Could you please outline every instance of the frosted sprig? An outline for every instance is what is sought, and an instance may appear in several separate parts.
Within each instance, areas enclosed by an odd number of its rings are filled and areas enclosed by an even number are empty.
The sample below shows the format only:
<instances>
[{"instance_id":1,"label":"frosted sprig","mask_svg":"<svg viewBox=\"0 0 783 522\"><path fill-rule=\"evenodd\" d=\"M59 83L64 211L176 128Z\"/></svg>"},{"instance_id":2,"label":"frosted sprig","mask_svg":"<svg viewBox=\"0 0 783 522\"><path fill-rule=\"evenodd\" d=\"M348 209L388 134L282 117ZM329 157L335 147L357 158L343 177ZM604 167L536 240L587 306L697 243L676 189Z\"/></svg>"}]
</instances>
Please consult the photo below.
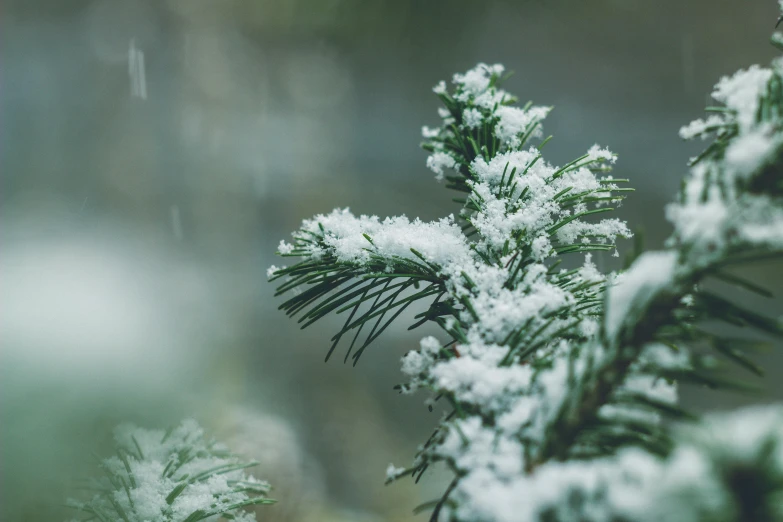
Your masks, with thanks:
<instances>
[{"instance_id":1,"label":"frosted sprig","mask_svg":"<svg viewBox=\"0 0 783 522\"><path fill-rule=\"evenodd\" d=\"M463 193L459 214L431 223L399 217L383 219L339 210L307 220L279 250L281 256L300 258L295 265L271 271L271 279L282 281L277 294L302 290L280 307L307 326L332 312L348 316L332 342L327 359L346 334L352 338L345 357L356 364L368 345L414 302L428 303L409 328L435 322L442 335L426 337L401 360L408 381L398 387L403 394L427 389L447 412L408 468L388 467L387 481L411 475L418 480L431 464L445 463L455 477L441 498L429 504L433 520L484 521L637 520L652 520L642 507L682 494L693 502L691 513L733 513L720 507L740 493L737 484L705 480L690 490L653 489L683 467L695 444L683 440L664 419L685 424L697 419L677 405L677 383L690 382L716 387L742 386L718 374L715 353L755 373L762 373L744 350L752 344L701 330L702 320L749 326L767 334L783 336L781 323L700 287L705 278L716 278L765 296L768 291L725 271L726 267L783 254L781 162L783 83L777 62L769 69L754 67L719 81L712 96L723 105L682 130L683 137L715 138L694 161L680 200L666 211L676 229L664 252L635 253L627 270L617 274L601 274L590 257L593 251L615 251L615 239L632 236L623 221L599 218L623 200L625 181L608 174L617 157L600 145L561 167L550 165L543 157L542 122L551 108L528 104L516 107L516 98L501 89L503 66L482 64L432 89L442 102L440 128L423 128L428 166L448 187ZM702 439L696 464L717 467L721 462ZM572 252L584 255L584 261L567 270L559 263ZM636 507L612 503L626 493L640 497ZM747 451L756 456L767 439L754 437ZM777 475L760 473L772 482Z\"/></svg>"},{"instance_id":2,"label":"frosted sprig","mask_svg":"<svg viewBox=\"0 0 783 522\"><path fill-rule=\"evenodd\" d=\"M538 465L555 458L566 459L575 454L590 425L628 383L628 378L640 364L669 379L726 387L739 385L711 372L712 357L699 354L694 345L706 345L754 373L763 373L746 352L752 342L712 334L697 327L701 321L720 321L735 326L749 326L766 335L783 337L783 322L732 302L714 291L699 290L700 283L710 277L769 298L769 291L726 271L730 268L761 259L774 260L783 256L782 227L783 193L780 176L783 102L780 63L777 59L768 70L755 66L719 81L712 96L723 106L710 108L713 115L690 125L680 133L686 137L713 137L713 141L691 164L691 176L685 181L679 201L666 210L676 229L666 251L641 255L625 273L615 278L608 290L600 345L594 366L576 374L570 385L581 391L565 397ZM777 513L769 518L747 517L748 512L710 507L710 500L723 504L744 494L741 485L731 482L705 496L697 491L700 485L709 490L710 478L702 475L693 490L668 490L661 497L642 491L641 498L662 504L667 496L673 499L680 495L692 508L679 511L677 520L714 520L705 513L715 513L715 520L777 520ZM644 362L644 348L652 341L663 341L687 356L688 365L668 368L660 363ZM765 477L767 491L754 493L756 505L779 505L778 479L764 474L760 460L753 462L753 472ZM751 438L747 451L763 454L766 443ZM597 494L604 497L620 487L602 485ZM572 520L569 516L556 517L548 512L542 520ZM648 511L651 520L674 520L673 513L657 518ZM600 503L594 498L584 501L583 510ZM631 520L649 520L640 514ZM677 455L671 448L662 455ZM578 345L570 353L581 353ZM551 464L541 466L542 473Z\"/></svg>"},{"instance_id":3,"label":"frosted sprig","mask_svg":"<svg viewBox=\"0 0 783 522\"><path fill-rule=\"evenodd\" d=\"M491 472L497 463L508 462L519 473L545 438L544 430L557 412L549 408L562 393L575 365L559 359L573 341L595 337L601 325L596 320L606 279L591 262L590 251L615 251L614 239L631 235L625 223L616 219L592 220L593 215L609 211L623 199L622 181L605 175L616 158L609 150L597 146L560 168L545 162L540 148L529 145L530 139L540 135L540 123L550 109L528 105L522 108L511 107L515 99L497 87L502 67L481 65L454 79L454 92L439 84L435 91L446 105L440 130L425 128L426 147L433 151L427 164L442 175L451 167L458 176L446 176L451 187L468 193L459 216L430 223L399 217L382 220L373 216L355 216L346 209L305 220L291 243L281 243L280 255L305 259L290 267L271 272L272 279L284 279L278 294L307 285L307 289L282 305L290 315L298 314L305 327L330 312L350 313L341 331L334 337L330 355L343 335L354 334L346 358L352 353L355 363L368 345L412 302L428 298L432 302L413 327L432 320L453 340L443 343L430 336L403 359L403 370L410 380L400 388L405 392L424 388L448 399L455 409L417 456L414 466L403 471L393 466L389 479L421 472L431 463L445 460L458 474L483 461ZM568 270L559 268L559 257L572 253L587 254L581 267ZM353 348L364 326L375 324L355 352ZM500 436L505 442L497 455L487 441ZM486 427L484 419L497 419L497 428ZM592 364L587 356L576 367Z\"/></svg>"},{"instance_id":4,"label":"frosted sprig","mask_svg":"<svg viewBox=\"0 0 783 522\"><path fill-rule=\"evenodd\" d=\"M185 420L178 426L167 431L142 429L132 425L121 425L115 431L116 454L99 463L104 476L89 482L86 489L95 491L94 495L87 501L69 500L69 506L88 515L86 520L95 519L106 522L192 522L219 517L244 522L255 521L255 515L242 509L252 505L269 504L275 501L266 497L270 489L269 484L244 473L245 469L255 466L256 462L243 461L217 442L205 439L203 431L194 420Z\"/></svg>"},{"instance_id":5,"label":"frosted sprig","mask_svg":"<svg viewBox=\"0 0 783 522\"><path fill-rule=\"evenodd\" d=\"M695 264L704 264L724 256L733 249L768 247L776 249L783 247L783 212L777 200L783 193L783 183L779 175L779 162L783 143L783 62L777 58L769 68L754 66L721 79L715 87L712 96L720 104L707 119L694 121L680 132L683 137L714 137L713 143L692 161L691 175L685 182L678 201L667 208L667 216L675 227L675 234L670 243L688 251L689 261Z\"/></svg>"}]
</instances>

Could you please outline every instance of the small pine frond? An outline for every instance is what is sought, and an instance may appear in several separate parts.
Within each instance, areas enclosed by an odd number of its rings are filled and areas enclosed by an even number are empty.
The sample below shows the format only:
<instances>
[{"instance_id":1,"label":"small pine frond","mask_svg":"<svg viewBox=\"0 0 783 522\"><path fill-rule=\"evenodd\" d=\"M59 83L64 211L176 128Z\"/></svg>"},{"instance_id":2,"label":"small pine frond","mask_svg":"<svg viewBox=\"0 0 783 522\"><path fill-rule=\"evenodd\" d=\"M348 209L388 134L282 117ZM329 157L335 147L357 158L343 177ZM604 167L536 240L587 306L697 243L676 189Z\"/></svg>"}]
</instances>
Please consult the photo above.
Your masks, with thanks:
<instances>
[{"instance_id":1,"label":"small pine frond","mask_svg":"<svg viewBox=\"0 0 783 522\"><path fill-rule=\"evenodd\" d=\"M116 455L100 462L103 478L90 481L87 486L96 493L89 501L68 500L68 506L87 515L87 520L97 519L103 522L146 522L193 522L216 517L244 522L254 521L256 516L242 509L250 506L275 503L267 495L271 485L245 474L244 470L259 464L241 460L215 441L205 440L203 431L192 419L166 431L141 429L131 425L119 426L115 432Z\"/></svg>"}]
</instances>

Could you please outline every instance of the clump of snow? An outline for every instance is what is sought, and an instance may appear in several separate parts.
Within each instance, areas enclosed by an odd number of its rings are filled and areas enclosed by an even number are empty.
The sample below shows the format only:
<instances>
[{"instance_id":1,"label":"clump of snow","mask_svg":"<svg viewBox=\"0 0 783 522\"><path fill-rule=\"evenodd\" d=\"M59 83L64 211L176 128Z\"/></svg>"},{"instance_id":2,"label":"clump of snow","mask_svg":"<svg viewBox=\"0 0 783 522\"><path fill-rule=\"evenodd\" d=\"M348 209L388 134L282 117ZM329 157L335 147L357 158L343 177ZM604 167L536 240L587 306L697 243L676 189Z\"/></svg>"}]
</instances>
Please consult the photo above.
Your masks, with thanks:
<instances>
[{"instance_id":1,"label":"clump of snow","mask_svg":"<svg viewBox=\"0 0 783 522\"><path fill-rule=\"evenodd\" d=\"M685 433L693 442L706 447L711 451L721 454L724 458L740 461L744 460L748 461L759 457L759 451L769 440L778 441L774 452L768 456L770 464L783 471L783 422L783 408L777 405L768 406L757 405L745 408L729 414L713 414L706 416L703 422L705 429Z\"/></svg>"},{"instance_id":2,"label":"clump of snow","mask_svg":"<svg viewBox=\"0 0 783 522\"><path fill-rule=\"evenodd\" d=\"M490 410L500 409L502 403L507 402L508 398L516 395L530 384L533 372L529 367L521 366L512 366L506 367L488 366L484 361L471 357L459 357L442 362L432 369L432 377L436 387L453 393L456 398L462 402L479 405Z\"/></svg>"},{"instance_id":3,"label":"clump of snow","mask_svg":"<svg viewBox=\"0 0 783 522\"><path fill-rule=\"evenodd\" d=\"M355 216L347 209L336 209L329 214L317 216L302 223L302 230L317 236L322 236L323 243L339 261L361 264L368 262L373 254L391 260L395 257L418 260L412 249L420 253L430 262L442 265L461 262L472 257L465 237L451 216L428 224L419 220L410 221L404 216L388 218L382 221L376 216ZM321 247L304 243L297 246L311 255L320 256L324 253Z\"/></svg>"},{"instance_id":4,"label":"clump of snow","mask_svg":"<svg viewBox=\"0 0 783 522\"><path fill-rule=\"evenodd\" d=\"M696 119L686 126L682 127L679 132L681 138L688 140L698 137L705 139L708 137L711 132L722 127L725 123L725 119L717 115L712 115L705 119Z\"/></svg>"},{"instance_id":5,"label":"clump of snow","mask_svg":"<svg viewBox=\"0 0 783 522\"><path fill-rule=\"evenodd\" d=\"M653 343L646 345L639 359L640 362L645 365L652 365L657 368L666 369L685 369L691 367L690 355L689 351L684 348L678 348L658 343Z\"/></svg>"},{"instance_id":6,"label":"clump of snow","mask_svg":"<svg viewBox=\"0 0 783 522\"><path fill-rule=\"evenodd\" d=\"M552 108L548 107L535 107L525 110L520 108L507 106L501 106L496 110L494 114L498 119L496 126L496 135L505 143L513 147L519 146L520 142L518 136L526 132L531 125L535 125L546 117ZM540 137L542 133L539 125L531 134L534 137Z\"/></svg>"},{"instance_id":7,"label":"clump of snow","mask_svg":"<svg viewBox=\"0 0 783 522\"><path fill-rule=\"evenodd\" d=\"M621 397L626 393L630 393L638 397L644 397L660 404L676 405L678 401L677 385L653 375L636 373L631 373L615 393ZM656 424L660 422L661 418L658 412L644 410L635 405L611 404L605 404L599 411L599 416L604 419L628 421L650 424Z\"/></svg>"},{"instance_id":8,"label":"clump of snow","mask_svg":"<svg viewBox=\"0 0 783 522\"><path fill-rule=\"evenodd\" d=\"M397 467L390 463L386 471L386 482L390 482L396 479L405 473L406 469L402 467Z\"/></svg>"},{"instance_id":9,"label":"clump of snow","mask_svg":"<svg viewBox=\"0 0 783 522\"><path fill-rule=\"evenodd\" d=\"M286 268L285 266L278 267L274 265L272 265L267 269L266 274L268 278L270 278L274 277L277 272Z\"/></svg>"},{"instance_id":10,"label":"clump of snow","mask_svg":"<svg viewBox=\"0 0 783 522\"><path fill-rule=\"evenodd\" d=\"M601 183L586 165L598 161L614 161L614 155L607 150L594 147L584 160L563 172L540 159L540 152L534 148L524 151L512 151L496 155L489 162L480 157L475 159L470 168L479 181L472 184L473 189L483 202L483 208L472 218L472 222L487 243L495 248L502 246L518 231L524 231L524 242L530 244L560 220L571 217L574 212L588 211L586 207L571 208L555 198L565 190L576 194L594 192L596 196L605 196L618 185L610 183ZM630 237L631 233L624 222L617 219L590 221L577 218L558 229L555 238L566 245L583 238L599 243L613 243L617 237ZM506 183L513 173L513 189L508 191L499 189L500 181Z\"/></svg>"},{"instance_id":11,"label":"clump of snow","mask_svg":"<svg viewBox=\"0 0 783 522\"><path fill-rule=\"evenodd\" d=\"M522 452L523 448L515 439L500 435L492 428L484 425L480 417L472 416L454 423L444 439L438 447L438 453L444 458L454 463L455 468L461 471L466 471L485 469L491 471L494 476L507 479L520 475L523 471L524 458Z\"/></svg>"},{"instance_id":12,"label":"clump of snow","mask_svg":"<svg viewBox=\"0 0 783 522\"><path fill-rule=\"evenodd\" d=\"M432 367L441 348L441 343L433 336L424 337L420 342L420 350L410 350L402 359L401 371L410 379L409 391L413 391L420 385L426 383L429 378L428 373Z\"/></svg>"},{"instance_id":13,"label":"clump of snow","mask_svg":"<svg viewBox=\"0 0 783 522\"><path fill-rule=\"evenodd\" d=\"M427 158L427 167L435 173L436 173L436 179L440 180L444 178L444 171L448 169L453 169L457 163L454 157L447 153L443 152L435 152Z\"/></svg>"},{"instance_id":14,"label":"clump of snow","mask_svg":"<svg viewBox=\"0 0 783 522\"><path fill-rule=\"evenodd\" d=\"M686 200L680 203L671 204L666 207L666 217L675 225L677 234L682 242L698 246L705 251L711 250L718 254L725 248L727 222L730 217L730 210L725 201L721 198L711 189L707 190L708 198L702 202L698 193L703 191L703 175L708 171L704 165L697 165L692 171L692 177L686 187Z\"/></svg>"},{"instance_id":15,"label":"clump of snow","mask_svg":"<svg viewBox=\"0 0 783 522\"><path fill-rule=\"evenodd\" d=\"M552 255L552 245L550 240L547 236L542 234L537 237L533 240L531 244L533 257L537 260L544 260Z\"/></svg>"},{"instance_id":16,"label":"clump of snow","mask_svg":"<svg viewBox=\"0 0 783 522\"><path fill-rule=\"evenodd\" d=\"M437 137L440 133L440 129L438 128L431 128L427 126L423 126L422 129L422 137L429 139L429 138L433 138Z\"/></svg>"},{"instance_id":17,"label":"clump of snow","mask_svg":"<svg viewBox=\"0 0 783 522\"><path fill-rule=\"evenodd\" d=\"M602 162L615 163L617 158L616 155L606 148L602 148L597 144L588 149L588 156L587 161L592 163L595 162Z\"/></svg>"},{"instance_id":18,"label":"clump of snow","mask_svg":"<svg viewBox=\"0 0 783 522\"><path fill-rule=\"evenodd\" d=\"M777 250L783 249L783 209L770 198L766 196L757 196L742 207L742 219L736 225L737 234L740 239L748 244L767 247Z\"/></svg>"},{"instance_id":19,"label":"clump of snow","mask_svg":"<svg viewBox=\"0 0 783 522\"><path fill-rule=\"evenodd\" d=\"M674 251L648 252L641 255L634 263L629 270L618 276L608 290L606 301L605 326L607 338L615 342L621 329L627 320L636 317L645 312L647 307L660 291L672 285L676 274L678 254L675 250Z\"/></svg>"},{"instance_id":20,"label":"clump of snow","mask_svg":"<svg viewBox=\"0 0 783 522\"><path fill-rule=\"evenodd\" d=\"M489 65L481 63L474 68L463 74L455 74L453 77L453 83L459 85L461 88L463 99L460 101L466 101L470 95L475 96L482 94L489 88L492 76L498 76L504 72L504 66L500 64Z\"/></svg>"},{"instance_id":21,"label":"clump of snow","mask_svg":"<svg viewBox=\"0 0 783 522\"><path fill-rule=\"evenodd\" d=\"M776 136L770 123L753 129L737 137L728 147L725 154L725 166L738 176L746 178L756 172L774 157L774 154L781 144L780 136Z\"/></svg>"},{"instance_id":22,"label":"clump of snow","mask_svg":"<svg viewBox=\"0 0 783 522\"><path fill-rule=\"evenodd\" d=\"M479 127L482 123L484 119L483 115L478 109L474 108L468 108L463 113L463 124L469 129L475 129Z\"/></svg>"},{"instance_id":23,"label":"clump of snow","mask_svg":"<svg viewBox=\"0 0 783 522\"><path fill-rule=\"evenodd\" d=\"M283 255L287 255L292 253L294 249L294 245L291 244L286 242L285 240L281 240L278 247L278 252Z\"/></svg>"},{"instance_id":24,"label":"clump of snow","mask_svg":"<svg viewBox=\"0 0 783 522\"><path fill-rule=\"evenodd\" d=\"M522 178L522 173L526 171L524 183L533 184L533 180L542 180L554 174L554 169L546 164L540 165L534 162L540 157L540 152L532 146L529 150L508 152L495 155L488 163L483 157L476 158L471 166L471 171L476 174L479 180L488 183L493 187L497 186L504 177L510 176L512 172L517 171ZM537 181L538 186L530 188L542 188L544 184L542 181Z\"/></svg>"},{"instance_id":25,"label":"clump of snow","mask_svg":"<svg viewBox=\"0 0 783 522\"><path fill-rule=\"evenodd\" d=\"M760 98L766 91L767 85L773 74L772 70L755 65L746 70L741 70L730 76L723 77L716 85L712 94L714 99L723 103L736 114L737 121L741 129L749 129L755 122Z\"/></svg>"}]
</instances>

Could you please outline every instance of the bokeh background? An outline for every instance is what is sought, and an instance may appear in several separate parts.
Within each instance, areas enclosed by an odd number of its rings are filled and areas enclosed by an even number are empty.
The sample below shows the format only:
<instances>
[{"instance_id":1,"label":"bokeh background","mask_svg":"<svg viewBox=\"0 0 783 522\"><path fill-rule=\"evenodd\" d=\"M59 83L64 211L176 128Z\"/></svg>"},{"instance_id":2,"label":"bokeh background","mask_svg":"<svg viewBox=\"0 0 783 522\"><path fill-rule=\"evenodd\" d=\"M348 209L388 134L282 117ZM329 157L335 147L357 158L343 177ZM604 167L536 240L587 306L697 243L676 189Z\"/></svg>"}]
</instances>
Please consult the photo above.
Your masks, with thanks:
<instances>
[{"instance_id":1,"label":"bokeh background","mask_svg":"<svg viewBox=\"0 0 783 522\"><path fill-rule=\"evenodd\" d=\"M522 98L556 106L544 129L556 137L547 147L549 161L563 164L597 142L620 154L616 174L630 178L637 191L619 212L635 227L644 228L648 248L660 247L670 231L662 213L701 144L682 143L676 131L701 113L712 85L722 75L775 56L767 42L778 11L774 0L522 0L516 1L402 0L5 0L0 8L0 420L0 520L62 520L61 499L69 494L69 479L93 472L90 452L105 450L112 425L127 420L157 428L191 415L238 449L263 462L256 474L273 482L280 504L259 511L259 521L412 521L411 508L438 495L445 478L434 471L418 484L382 485L388 462L405 465L439 418L424 407L425 396L401 397L391 389L400 380L399 359L426 331L406 332L404 320L384 334L353 368L338 355L323 364L335 320L301 330L281 313L265 274L278 244L306 217L343 205L358 213L434 218L456 211L451 196L424 167L425 153L418 149L421 125L438 123L432 85L480 62L501 62L516 72L506 86ZM783 398L783 386L775 374L783 360L772 351L760 357L769 374L762 393L751 396L683 390L685 403L708 410ZM781 274L761 264L747 276L781 291ZM783 313L780 299L759 304L771 313ZM598 257L599 265L611 268L612 259Z\"/></svg>"}]
</instances>

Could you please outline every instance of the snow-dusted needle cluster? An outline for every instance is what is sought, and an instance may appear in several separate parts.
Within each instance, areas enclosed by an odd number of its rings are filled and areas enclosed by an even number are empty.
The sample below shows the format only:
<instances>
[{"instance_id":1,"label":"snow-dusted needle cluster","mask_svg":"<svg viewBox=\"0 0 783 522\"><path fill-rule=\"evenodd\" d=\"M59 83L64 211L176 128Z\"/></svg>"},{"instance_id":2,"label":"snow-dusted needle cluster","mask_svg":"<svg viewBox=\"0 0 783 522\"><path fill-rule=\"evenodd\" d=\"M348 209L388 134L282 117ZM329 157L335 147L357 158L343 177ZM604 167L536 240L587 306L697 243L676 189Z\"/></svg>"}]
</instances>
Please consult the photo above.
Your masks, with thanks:
<instances>
[{"instance_id":1,"label":"snow-dusted needle cluster","mask_svg":"<svg viewBox=\"0 0 783 522\"><path fill-rule=\"evenodd\" d=\"M674 242L689 245L688 255L692 263L707 263L724 255L727 249L742 242L758 245L766 244L775 249L783 248L783 209L770 197L783 195L783 186L780 180L780 162L783 139L781 132L783 87L780 76L783 71L783 59L776 59L768 69L754 66L719 80L711 96L722 105L705 120L696 120L681 130L683 138L715 136L715 142L693 161L692 174L683 188L680 201L668 207L667 214L676 227Z\"/></svg>"},{"instance_id":2,"label":"snow-dusted needle cluster","mask_svg":"<svg viewBox=\"0 0 783 522\"><path fill-rule=\"evenodd\" d=\"M102 477L89 482L85 489L95 492L92 498L85 501L69 500L69 506L86 514L86 520L95 519L104 522L195 522L201 520L229 519L242 522L256 521L255 516L242 508L275 502L265 496L270 488L269 484L246 474L244 470L257 464L240 460L217 442L205 439L203 430L192 420L185 420L178 426L167 431L142 429L131 425L121 425L115 431L116 455L101 461Z\"/></svg>"},{"instance_id":3,"label":"snow-dusted needle cluster","mask_svg":"<svg viewBox=\"0 0 783 522\"><path fill-rule=\"evenodd\" d=\"M630 522L775 521L783 519L783 491L780 487L783 476L783 407L757 407L705 418L702 425L683 427L676 434L677 447L664 459L637 448L625 448L610 458L591 461L576 460L548 464L532 475L518 475L505 486L471 498L469 503L457 498L459 518L467 520L519 521ZM482 485L476 482L470 485L479 490ZM771 491L765 491L763 485L772 485Z\"/></svg>"},{"instance_id":4,"label":"snow-dusted needle cluster","mask_svg":"<svg viewBox=\"0 0 783 522\"><path fill-rule=\"evenodd\" d=\"M629 189L608 173L616 157L597 145L561 168L543 159L542 122L551 108L516 104L516 99L501 88L503 66L481 64L433 88L443 104L440 127L422 129L429 155L426 164L447 187L463 193L460 214L429 223L397 217L356 216L346 209L305 220L290 242L281 242L278 254L301 259L294 266L269 269L270 279L283 281L277 293L296 292L281 308L306 326L332 312L347 316L326 358L344 337L351 340L345 357L357 362L366 347L414 302L428 303L411 328L433 321L444 335L427 337L402 359L403 393L426 389L448 409L430 439L420 447L411 467L387 469L388 480L410 475L418 479L431 464L444 463L455 476L442 498L432 503L433 520L486 521L561 521L700 520L705 513L716 514L711 520L742 520L748 513L730 479L717 474L723 460L756 467L766 440L777 449L783 441L779 426L767 423L746 448L733 439L718 451L702 438L691 442L687 431L673 433L663 417L683 421L693 417L677 406L677 381L689 381L716 386L724 384L712 371L714 358L691 348L698 341L751 370L758 370L738 346L696 327L703 318L748 324L773 335L783 334L780 324L695 286L706 277L717 277L753 290L753 285L721 271L725 265L746 260L749 254L768 255L783 251L783 193L779 168L783 87L779 70L754 68L718 83L714 97L726 107L683 130L685 136L717 135L716 141L695 162L681 200L668 210L677 231L664 252L643 254L621 274L602 274L591 260L592 251L616 252L614 240L632 235L623 221L598 215L613 210ZM754 475L775 483L759 507L780 496L781 459ZM559 264L570 255L582 261L567 269ZM771 410L757 418L781 419L779 410ZM681 472L693 463L689 476Z\"/></svg>"}]
</instances>

